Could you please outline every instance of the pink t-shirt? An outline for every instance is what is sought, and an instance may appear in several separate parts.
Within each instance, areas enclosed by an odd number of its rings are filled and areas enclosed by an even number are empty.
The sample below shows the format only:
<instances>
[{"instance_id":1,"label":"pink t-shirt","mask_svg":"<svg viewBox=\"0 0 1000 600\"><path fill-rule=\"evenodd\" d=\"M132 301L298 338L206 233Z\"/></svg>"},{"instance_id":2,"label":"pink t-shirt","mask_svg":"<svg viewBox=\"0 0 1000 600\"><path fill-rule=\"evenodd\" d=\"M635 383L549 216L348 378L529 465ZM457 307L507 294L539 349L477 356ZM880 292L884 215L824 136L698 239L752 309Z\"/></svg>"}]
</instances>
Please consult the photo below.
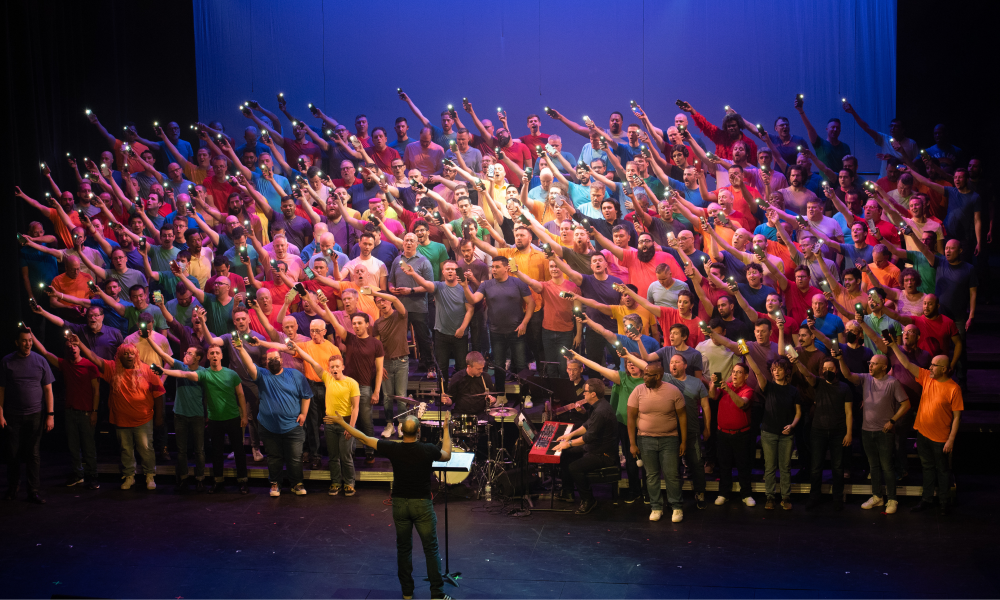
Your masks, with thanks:
<instances>
[{"instance_id":1,"label":"pink t-shirt","mask_svg":"<svg viewBox=\"0 0 1000 600\"><path fill-rule=\"evenodd\" d=\"M580 293L579 287L565 278L561 287L551 280L542 282L543 290L541 294L545 308L542 325L543 329L562 332L575 331L576 322L573 316L573 301L559 297L559 292L568 291L576 294Z\"/></svg>"},{"instance_id":2,"label":"pink t-shirt","mask_svg":"<svg viewBox=\"0 0 1000 600\"><path fill-rule=\"evenodd\" d=\"M650 284L657 279L655 268L658 264L663 263L668 265L674 278L683 282L688 280L680 266L670 254L660 251L655 252L653 259L648 262L641 262L638 257L638 250L634 248L626 248L620 264L629 271L629 283L636 285L640 296L645 298Z\"/></svg>"},{"instance_id":3,"label":"pink t-shirt","mask_svg":"<svg viewBox=\"0 0 1000 600\"><path fill-rule=\"evenodd\" d=\"M408 169L415 168L420 171L423 176L427 177L431 175L442 173L442 161L445 156L443 148L438 144L431 142L429 146L425 149L418 140L407 145L405 150L403 159Z\"/></svg>"},{"instance_id":4,"label":"pink t-shirt","mask_svg":"<svg viewBox=\"0 0 1000 600\"><path fill-rule=\"evenodd\" d=\"M665 382L661 382L660 386L654 390L649 388L644 384L637 386L630 395L627 403L629 408L638 408L637 429L639 435L654 437L679 436L677 414L685 412L685 400L678 388Z\"/></svg>"}]
</instances>

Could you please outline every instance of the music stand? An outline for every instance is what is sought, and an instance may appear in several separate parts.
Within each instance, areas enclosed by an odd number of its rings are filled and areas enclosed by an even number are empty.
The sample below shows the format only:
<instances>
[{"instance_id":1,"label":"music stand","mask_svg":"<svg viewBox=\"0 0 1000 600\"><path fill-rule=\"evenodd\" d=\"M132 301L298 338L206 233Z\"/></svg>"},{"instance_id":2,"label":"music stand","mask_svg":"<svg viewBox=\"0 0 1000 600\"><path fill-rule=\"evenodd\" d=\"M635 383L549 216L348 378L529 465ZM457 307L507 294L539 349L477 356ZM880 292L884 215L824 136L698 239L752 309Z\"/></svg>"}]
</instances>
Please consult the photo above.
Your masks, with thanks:
<instances>
[{"instance_id":1,"label":"music stand","mask_svg":"<svg viewBox=\"0 0 1000 600\"><path fill-rule=\"evenodd\" d=\"M448 495L447 484L444 477L444 472L469 472L474 458L474 453L457 452L452 452L450 460L446 462L434 461L431 469L439 472L439 480L444 487L445 525L445 572L442 577L454 586L459 587L457 579L461 577L461 572L451 573L449 563L449 538L448 515Z\"/></svg>"}]
</instances>

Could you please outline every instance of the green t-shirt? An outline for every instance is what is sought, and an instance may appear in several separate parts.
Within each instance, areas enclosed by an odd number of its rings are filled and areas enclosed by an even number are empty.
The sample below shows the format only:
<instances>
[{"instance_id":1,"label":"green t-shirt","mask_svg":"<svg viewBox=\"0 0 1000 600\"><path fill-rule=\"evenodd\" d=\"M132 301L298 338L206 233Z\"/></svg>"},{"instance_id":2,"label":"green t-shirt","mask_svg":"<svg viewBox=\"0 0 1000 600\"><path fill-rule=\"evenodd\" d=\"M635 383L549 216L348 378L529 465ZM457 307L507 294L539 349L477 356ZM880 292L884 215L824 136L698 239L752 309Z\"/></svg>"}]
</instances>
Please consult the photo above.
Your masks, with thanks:
<instances>
[{"instance_id":1,"label":"green t-shirt","mask_svg":"<svg viewBox=\"0 0 1000 600\"><path fill-rule=\"evenodd\" d=\"M625 369L619 372L621 383L613 385L610 403L615 412L617 420L622 424L627 424L627 404L629 396L636 387L644 382L643 377L631 377Z\"/></svg>"},{"instance_id":2,"label":"green t-shirt","mask_svg":"<svg viewBox=\"0 0 1000 600\"><path fill-rule=\"evenodd\" d=\"M130 303L122 303L126 309L124 316L128 323L128 332L134 332L138 330L139 318L143 312L152 316L154 320L154 329L161 331L168 328L166 321L159 307L150 303L146 308L140 310Z\"/></svg>"},{"instance_id":3,"label":"green t-shirt","mask_svg":"<svg viewBox=\"0 0 1000 600\"><path fill-rule=\"evenodd\" d=\"M217 371L202 367L198 369L199 382L203 389L208 412L208 419L215 421L229 420L240 416L239 406L235 391L236 387L242 383L235 371L224 367Z\"/></svg>"},{"instance_id":4,"label":"green t-shirt","mask_svg":"<svg viewBox=\"0 0 1000 600\"><path fill-rule=\"evenodd\" d=\"M914 269L919 273L921 280L921 285L918 290L925 294L931 294L935 293L936 279L936 272L935 268L931 266L924 255L918 251L907 251L906 262L912 264ZM900 284L904 283L900 280Z\"/></svg>"},{"instance_id":5,"label":"green t-shirt","mask_svg":"<svg viewBox=\"0 0 1000 600\"><path fill-rule=\"evenodd\" d=\"M217 336L231 332L233 328L232 317L232 312L234 305L234 298L230 297L229 302L224 305L218 302L216 295L211 293L205 292L203 306L206 311L206 324L210 332Z\"/></svg>"},{"instance_id":6,"label":"green t-shirt","mask_svg":"<svg viewBox=\"0 0 1000 600\"><path fill-rule=\"evenodd\" d=\"M154 283L153 288L162 292L166 301L173 300L176 296L176 290L178 285L182 285L177 277L170 271L157 271L158 281ZM195 277L188 275L187 279L193 284L195 288L200 288L198 281Z\"/></svg>"},{"instance_id":7,"label":"green t-shirt","mask_svg":"<svg viewBox=\"0 0 1000 600\"><path fill-rule=\"evenodd\" d=\"M448 253L446 247L440 243L431 241L426 246L418 244L417 251L426 258L431 264L433 270L435 282L441 280L440 274L441 263L449 259Z\"/></svg>"}]
</instances>

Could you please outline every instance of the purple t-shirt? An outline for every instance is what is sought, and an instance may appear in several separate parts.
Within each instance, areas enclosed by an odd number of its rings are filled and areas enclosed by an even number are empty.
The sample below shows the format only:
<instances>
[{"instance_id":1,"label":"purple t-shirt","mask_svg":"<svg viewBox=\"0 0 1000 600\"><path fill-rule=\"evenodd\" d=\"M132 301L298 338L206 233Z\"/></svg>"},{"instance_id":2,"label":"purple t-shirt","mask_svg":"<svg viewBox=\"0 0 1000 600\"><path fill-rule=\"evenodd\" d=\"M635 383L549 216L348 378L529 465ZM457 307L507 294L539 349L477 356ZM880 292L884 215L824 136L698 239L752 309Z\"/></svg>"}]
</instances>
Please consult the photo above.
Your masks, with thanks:
<instances>
[{"instance_id":1,"label":"purple t-shirt","mask_svg":"<svg viewBox=\"0 0 1000 600\"><path fill-rule=\"evenodd\" d=\"M623 284L622 279L609 275L604 281L598 280L594 275L583 274L580 289L581 295L600 303L612 306L620 305L621 294L613 289L613 284ZM587 317L610 331L617 331L617 324L614 318L594 308L586 307L585 312Z\"/></svg>"},{"instance_id":2,"label":"purple t-shirt","mask_svg":"<svg viewBox=\"0 0 1000 600\"><path fill-rule=\"evenodd\" d=\"M5 390L4 403L4 415L28 415L42 411L43 395L43 386L53 383L54 379L48 361L39 354L33 352L24 357L15 352L4 357L0 363L2 367L2 386Z\"/></svg>"}]
</instances>

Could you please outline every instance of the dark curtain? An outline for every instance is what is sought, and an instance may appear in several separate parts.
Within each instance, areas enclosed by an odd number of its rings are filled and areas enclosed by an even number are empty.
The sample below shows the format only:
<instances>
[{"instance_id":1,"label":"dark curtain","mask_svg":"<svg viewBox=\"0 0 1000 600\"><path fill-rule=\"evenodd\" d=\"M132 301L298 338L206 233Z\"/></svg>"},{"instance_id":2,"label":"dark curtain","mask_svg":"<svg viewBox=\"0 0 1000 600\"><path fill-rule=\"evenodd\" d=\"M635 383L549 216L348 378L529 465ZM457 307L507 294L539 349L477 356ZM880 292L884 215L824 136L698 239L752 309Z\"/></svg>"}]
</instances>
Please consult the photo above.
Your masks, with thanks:
<instances>
[{"instance_id":1,"label":"dark curtain","mask_svg":"<svg viewBox=\"0 0 1000 600\"><path fill-rule=\"evenodd\" d=\"M15 324L28 312L27 298L21 289L15 231L25 232L28 222L40 219L51 233L49 220L13 195L13 187L18 184L30 197L39 198L49 189L38 168L41 161L48 163L60 188L75 191L75 181L65 160L66 151L95 158L108 145L84 116L84 108L92 109L111 133L120 132L125 121L135 121L142 137L153 138L152 121L177 121L185 130L198 119L192 5L189 0L173 0L64 2L51 0L10 0L3 3L0 22L4 36L3 130L0 137L3 148L0 175L3 187L0 240L4 240L0 268L3 343L0 350L6 354Z\"/></svg>"}]
</instances>

